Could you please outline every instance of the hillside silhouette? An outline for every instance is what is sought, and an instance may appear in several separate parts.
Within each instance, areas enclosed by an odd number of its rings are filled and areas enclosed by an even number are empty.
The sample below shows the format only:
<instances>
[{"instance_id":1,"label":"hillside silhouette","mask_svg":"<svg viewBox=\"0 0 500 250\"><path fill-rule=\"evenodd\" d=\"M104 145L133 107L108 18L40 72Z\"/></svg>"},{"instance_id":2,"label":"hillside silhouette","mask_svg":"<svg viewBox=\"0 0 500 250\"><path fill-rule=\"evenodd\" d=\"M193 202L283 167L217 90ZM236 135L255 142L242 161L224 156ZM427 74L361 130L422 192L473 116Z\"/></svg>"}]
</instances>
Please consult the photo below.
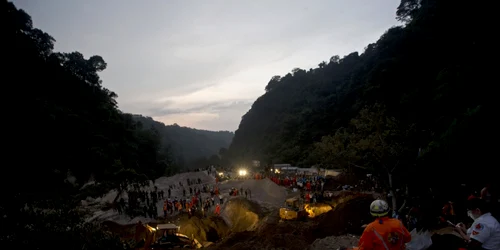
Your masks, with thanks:
<instances>
[{"instance_id":1,"label":"hillside silhouette","mask_svg":"<svg viewBox=\"0 0 500 250\"><path fill-rule=\"evenodd\" d=\"M152 127L159 132L162 144L169 149L174 157L175 163L180 169L188 169L205 167L214 162L209 160L212 157L218 157L222 147L224 149L228 148L235 133L227 131L209 131L180 126L176 124L170 125L166 125L160 122L154 121L152 118L139 115L134 115L134 119L140 122L146 127Z\"/></svg>"},{"instance_id":2,"label":"hillside silhouette","mask_svg":"<svg viewBox=\"0 0 500 250\"><path fill-rule=\"evenodd\" d=\"M248 163L252 160L259 160L265 164L286 163L302 166L320 165L328 168L397 169L401 172L416 171L426 173L427 169L438 169L456 181L467 179L467 173L453 170L458 166L480 166L486 169L495 154L493 148L485 142L496 130L493 126L494 101L491 81L494 77L492 66L489 62L491 43L491 37L488 30L493 29L489 10L483 4L464 1L434 1L402 0L396 13L401 25L389 29L374 43L368 44L362 53L354 52L342 57L335 55L327 62L320 62L317 68L305 69L296 68L285 75L272 77L265 88L266 93L257 99L250 110L244 115L228 152L228 156L234 162ZM384 177L387 171L382 170Z\"/></svg>"}]
</instances>

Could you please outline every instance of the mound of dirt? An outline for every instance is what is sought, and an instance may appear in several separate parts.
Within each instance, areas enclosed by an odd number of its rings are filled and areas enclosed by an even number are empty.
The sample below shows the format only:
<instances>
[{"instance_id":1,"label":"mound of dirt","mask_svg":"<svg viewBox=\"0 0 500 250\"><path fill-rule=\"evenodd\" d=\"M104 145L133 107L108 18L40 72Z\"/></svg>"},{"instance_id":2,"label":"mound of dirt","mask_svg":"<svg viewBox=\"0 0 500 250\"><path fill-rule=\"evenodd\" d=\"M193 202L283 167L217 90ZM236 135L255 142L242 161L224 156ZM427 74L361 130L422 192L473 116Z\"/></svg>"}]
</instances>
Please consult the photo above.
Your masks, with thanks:
<instances>
[{"instance_id":1,"label":"mound of dirt","mask_svg":"<svg viewBox=\"0 0 500 250\"><path fill-rule=\"evenodd\" d=\"M302 250L307 248L310 243L305 236L311 228L311 225L308 225L307 222L288 221L274 224L267 224L260 226L258 230L254 231L246 231L232 234L225 240L219 244L214 249L249 250L254 249L279 249Z\"/></svg>"},{"instance_id":2,"label":"mound of dirt","mask_svg":"<svg viewBox=\"0 0 500 250\"><path fill-rule=\"evenodd\" d=\"M136 225L134 224L122 225L118 223L111 221L105 221L101 223L103 230L108 231L120 236L120 238L125 239L133 239L135 235L136 227Z\"/></svg>"},{"instance_id":3,"label":"mound of dirt","mask_svg":"<svg viewBox=\"0 0 500 250\"><path fill-rule=\"evenodd\" d=\"M363 230L361 226L372 221L373 219L369 213L369 207L373 199L372 195L364 194L356 194L356 196L344 202L339 203L334 209L316 218L319 223L317 227L314 231L314 235L318 238L322 238L327 236L338 235L349 233L360 234Z\"/></svg>"},{"instance_id":4,"label":"mound of dirt","mask_svg":"<svg viewBox=\"0 0 500 250\"><path fill-rule=\"evenodd\" d=\"M373 200L372 195L358 193L342 194L343 199L339 199L339 204L332 210L315 218L304 221L280 221L278 211L274 210L261 219L255 231L245 231L231 234L218 244L215 249L234 249L238 250L263 249L307 249L316 239L350 232L361 233L362 229L361 226L371 221L372 219L369 213L369 205ZM358 238L350 236L339 236L341 237L328 238L315 244L316 249L336 249L335 246L357 246Z\"/></svg>"},{"instance_id":5,"label":"mound of dirt","mask_svg":"<svg viewBox=\"0 0 500 250\"><path fill-rule=\"evenodd\" d=\"M331 236L324 238L315 240L308 249L311 250L337 249L342 248L349 248L355 246L357 246L359 241L359 237L354 235L344 235L340 236Z\"/></svg>"},{"instance_id":6,"label":"mound of dirt","mask_svg":"<svg viewBox=\"0 0 500 250\"><path fill-rule=\"evenodd\" d=\"M188 236L189 237L194 237L203 244L209 242L216 242L228 235L230 231L229 228L223 219L219 217L211 217L203 218L196 216L190 218L186 215L182 214L173 221L166 221L160 223L173 223L181 227L180 228L179 232ZM111 232L120 237L122 240L127 241L133 240L138 243L142 239L146 239L151 234L146 228L146 227L139 223L123 225L112 221L104 221L102 224L104 230ZM156 227L158 223L148 223L149 226Z\"/></svg>"},{"instance_id":7,"label":"mound of dirt","mask_svg":"<svg viewBox=\"0 0 500 250\"><path fill-rule=\"evenodd\" d=\"M170 187L168 186L173 184L178 185L179 181L183 183L183 185L187 185L187 180L189 179L193 179L197 180L198 178L200 179L202 183L215 183L215 178L212 176L208 175L205 171L200 171L202 172L189 172L177 174L173 176L167 177L161 177L155 180L153 185L158 187L159 190L166 190Z\"/></svg>"},{"instance_id":8,"label":"mound of dirt","mask_svg":"<svg viewBox=\"0 0 500 250\"><path fill-rule=\"evenodd\" d=\"M246 231L232 234L225 239L214 248L212 249L234 249L239 250L262 249L282 249L299 250L306 249L312 242L315 238L312 234L313 229L317 226L317 222L312 220L304 221L280 221L279 215L278 211L274 210L261 220L256 231Z\"/></svg>"},{"instance_id":9,"label":"mound of dirt","mask_svg":"<svg viewBox=\"0 0 500 250\"><path fill-rule=\"evenodd\" d=\"M132 224L141 221L145 223L148 222L153 222L156 220L140 216L131 218L125 214L119 214L116 210L104 208L111 208L111 204L120 198L123 198L126 202L128 199L128 192L119 192L116 190L112 190L100 198L94 199L89 197L81 202L83 206L94 214L88 218L87 221L95 221L93 220L104 221L108 220L123 224ZM205 170L200 172L187 172L168 177L160 177L154 181L150 181L149 185L140 188L145 191L150 191L155 189L155 187L159 190L163 190L166 194L170 187L171 186L176 186L171 189L171 198L183 197L183 189L187 188L187 179L201 180L201 185L206 184L212 185L215 184L215 178L207 174ZM162 215L163 200L158 200L156 204L158 216ZM201 188L200 184L196 184L191 187ZM179 182L183 183L184 186L179 186ZM206 196L205 194L201 196Z\"/></svg>"},{"instance_id":10,"label":"mound of dirt","mask_svg":"<svg viewBox=\"0 0 500 250\"><path fill-rule=\"evenodd\" d=\"M202 218L195 216L188 218L188 216L183 216L175 223L180 226L180 233L187 235L189 237L193 237L202 242L214 242L218 241L229 234L229 228L226 224L222 218L213 216L206 218Z\"/></svg>"},{"instance_id":11,"label":"mound of dirt","mask_svg":"<svg viewBox=\"0 0 500 250\"><path fill-rule=\"evenodd\" d=\"M268 179L255 180L253 179L249 179L245 180L232 180L225 183L220 184L220 190L224 193L228 193L231 188L250 190L251 194L247 197L263 206L268 207L278 207L282 205L285 200L287 195L287 191L285 187L280 186Z\"/></svg>"},{"instance_id":12,"label":"mound of dirt","mask_svg":"<svg viewBox=\"0 0 500 250\"><path fill-rule=\"evenodd\" d=\"M222 216L233 232L252 231L256 229L259 222L263 217L266 211L254 202L241 197L236 197L229 200L223 207Z\"/></svg>"}]
</instances>

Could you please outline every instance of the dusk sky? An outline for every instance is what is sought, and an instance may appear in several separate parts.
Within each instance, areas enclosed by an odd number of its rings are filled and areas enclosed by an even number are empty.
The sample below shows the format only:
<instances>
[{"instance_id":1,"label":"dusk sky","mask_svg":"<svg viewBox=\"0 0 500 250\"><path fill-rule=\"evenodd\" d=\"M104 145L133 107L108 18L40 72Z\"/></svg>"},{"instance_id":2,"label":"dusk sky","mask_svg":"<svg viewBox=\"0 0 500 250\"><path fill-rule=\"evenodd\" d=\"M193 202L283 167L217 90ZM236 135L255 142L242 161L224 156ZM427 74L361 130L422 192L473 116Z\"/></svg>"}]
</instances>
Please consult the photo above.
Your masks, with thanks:
<instances>
[{"instance_id":1,"label":"dusk sky","mask_svg":"<svg viewBox=\"0 0 500 250\"><path fill-rule=\"evenodd\" d=\"M35 26L52 35L57 40L55 50L63 52L79 51L87 57L100 54L109 66L101 75L104 86L117 93L119 106L122 111L151 117L165 123L211 130L236 130L242 117L250 108L254 100L264 93L264 89L272 76L286 74L296 67L305 69L314 68L322 61L328 61L333 54L343 56L354 51L362 52L365 46L375 41L390 27L398 24L395 18L395 12L400 0L313 0L309 1L281 0L151 0L144 1L112 0L13 0L14 4L32 16Z\"/></svg>"}]
</instances>

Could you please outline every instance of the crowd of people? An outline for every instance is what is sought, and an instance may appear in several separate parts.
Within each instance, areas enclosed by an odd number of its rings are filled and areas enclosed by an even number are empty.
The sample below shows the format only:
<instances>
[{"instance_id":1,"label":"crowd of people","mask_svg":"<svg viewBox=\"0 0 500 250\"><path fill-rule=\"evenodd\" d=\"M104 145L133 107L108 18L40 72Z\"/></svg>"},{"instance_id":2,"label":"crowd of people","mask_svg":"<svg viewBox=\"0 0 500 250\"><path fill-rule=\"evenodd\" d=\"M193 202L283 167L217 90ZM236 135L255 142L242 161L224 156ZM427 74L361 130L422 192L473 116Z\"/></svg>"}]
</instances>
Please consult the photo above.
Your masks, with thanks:
<instances>
[{"instance_id":1,"label":"crowd of people","mask_svg":"<svg viewBox=\"0 0 500 250\"><path fill-rule=\"evenodd\" d=\"M224 198L219 189L218 181L214 184L202 183L202 179L186 179L186 183L180 182L169 186L167 190L160 190L156 187L152 190L141 190L139 186L127 191L128 199L121 198L117 203L116 208L120 214L125 213L131 216L141 216L158 219L157 203L163 200L163 219L183 213L187 213L190 218L195 214L203 217L209 214L220 215L221 206L224 202ZM489 184L479 192L473 192L468 198L466 205L468 217L472 219L469 223L457 222L458 216L453 202L449 201L444 202L439 219L443 225L453 225L456 231L463 239L461 246L465 249L475 249L500 250L500 224L491 212L498 207L498 198ZM386 200L377 199L370 205L370 212L376 219L366 227L358 245L357 250L383 250L404 249L404 245L411 240L409 231L421 228L426 216L425 202L408 202L407 208L402 211L390 211L390 205ZM372 179L364 180L353 186L349 185L330 185L325 191L325 183L330 181L321 176L300 174L286 175L266 175L256 174L255 179L268 178L278 185L284 186L295 192L300 192L306 203L321 202L325 199L331 198L332 190L350 190L358 188L374 191ZM244 196L251 199L251 189L233 188L229 190L229 196ZM439 245L440 237L434 237L435 245ZM212 170L210 174L217 178L216 172Z\"/></svg>"},{"instance_id":2,"label":"crowd of people","mask_svg":"<svg viewBox=\"0 0 500 250\"><path fill-rule=\"evenodd\" d=\"M164 219L170 216L175 216L184 212L191 216L196 212L201 212L202 216L207 215L208 211L213 210L215 214L220 214L220 206L224 201L223 195L219 193L218 185L211 185L204 183L199 179L188 179L184 182L180 181L179 182L168 186L167 190L159 190L156 186L150 190L136 185L123 190L124 195L120 195L121 198L115 203L114 209L120 214L125 214L132 218L139 216L154 219L158 219L162 214ZM163 201L163 205L159 207L160 202ZM163 213L158 213L161 208Z\"/></svg>"}]
</instances>

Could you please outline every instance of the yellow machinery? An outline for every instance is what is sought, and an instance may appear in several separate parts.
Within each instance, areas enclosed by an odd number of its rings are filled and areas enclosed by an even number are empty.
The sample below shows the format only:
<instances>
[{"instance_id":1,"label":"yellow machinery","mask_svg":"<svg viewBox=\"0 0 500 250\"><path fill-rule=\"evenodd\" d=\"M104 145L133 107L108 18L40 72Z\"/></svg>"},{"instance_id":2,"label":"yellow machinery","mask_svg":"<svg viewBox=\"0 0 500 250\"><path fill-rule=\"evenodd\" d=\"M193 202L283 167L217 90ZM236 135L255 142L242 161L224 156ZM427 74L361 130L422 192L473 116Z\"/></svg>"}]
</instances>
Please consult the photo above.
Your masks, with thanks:
<instances>
[{"instance_id":1,"label":"yellow machinery","mask_svg":"<svg viewBox=\"0 0 500 250\"><path fill-rule=\"evenodd\" d=\"M284 220L306 219L307 217L312 218L325 213L332 210L332 206L327 204L317 203L307 203L305 204L297 197L286 199L285 204L280 210L280 218Z\"/></svg>"},{"instance_id":2,"label":"yellow machinery","mask_svg":"<svg viewBox=\"0 0 500 250\"><path fill-rule=\"evenodd\" d=\"M331 205L327 204L320 203L317 203L313 204L306 204L304 205L304 209L307 213L307 215L309 218L313 218L320 215L325 213L333 209Z\"/></svg>"},{"instance_id":3,"label":"yellow machinery","mask_svg":"<svg viewBox=\"0 0 500 250\"><path fill-rule=\"evenodd\" d=\"M294 220L298 219L305 218L308 216L307 211L306 211L302 209L303 205L297 197L293 197L295 198L290 198L285 200L285 204L284 207L280 208L279 214L281 219L286 220Z\"/></svg>"}]
</instances>

